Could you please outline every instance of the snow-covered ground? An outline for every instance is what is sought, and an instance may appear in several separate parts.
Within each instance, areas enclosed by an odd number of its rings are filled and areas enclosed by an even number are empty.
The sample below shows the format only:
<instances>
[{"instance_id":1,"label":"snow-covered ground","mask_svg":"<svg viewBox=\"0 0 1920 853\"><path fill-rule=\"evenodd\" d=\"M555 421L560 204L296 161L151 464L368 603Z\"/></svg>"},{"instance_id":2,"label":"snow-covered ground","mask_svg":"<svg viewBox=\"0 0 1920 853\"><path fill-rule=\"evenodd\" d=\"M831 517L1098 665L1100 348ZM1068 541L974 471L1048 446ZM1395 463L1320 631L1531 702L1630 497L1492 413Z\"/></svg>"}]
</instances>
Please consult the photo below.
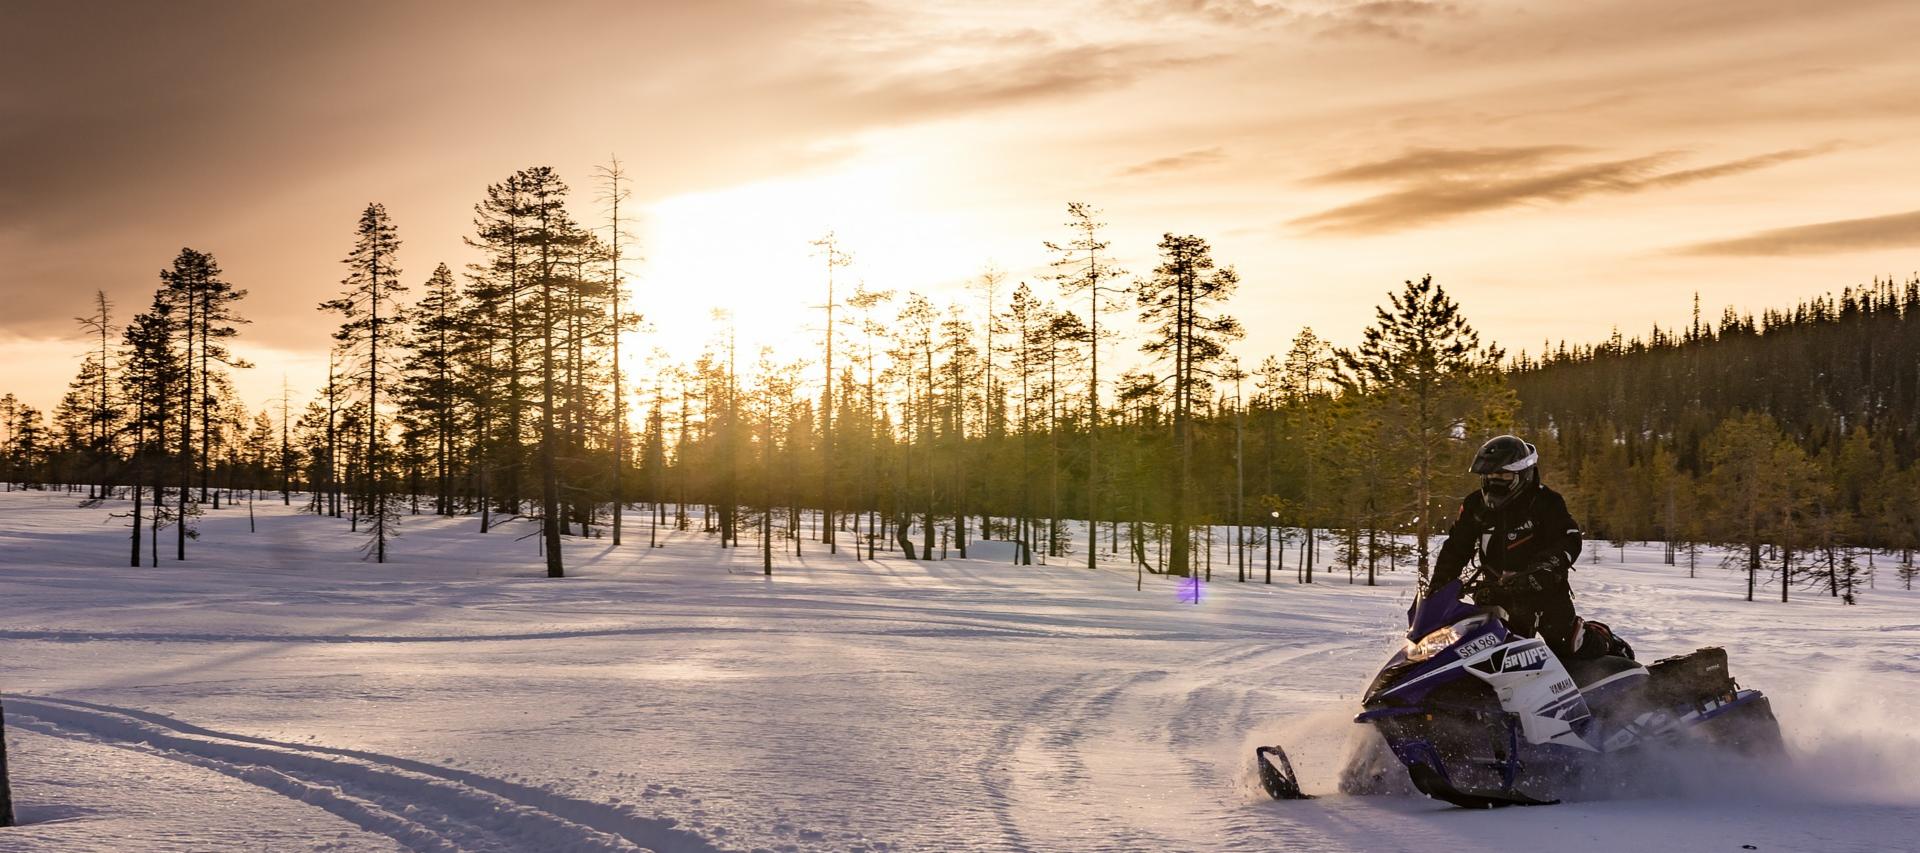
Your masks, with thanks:
<instances>
[{"instance_id":1,"label":"snow-covered ground","mask_svg":"<svg viewBox=\"0 0 1920 853\"><path fill-rule=\"evenodd\" d=\"M1648 660L1718 642L1730 648L1736 677L1773 695L1794 758L1791 771L1694 779L1683 795L1468 813L1414 797L1347 798L1333 792L1359 690L1398 641L1412 583L1400 573L1369 589L1332 572L1310 587L1292 583L1240 584L1220 561L1198 604L1182 601L1175 582L1150 576L1138 593L1132 568L1014 567L996 559L859 562L812 542L762 577L757 549L723 550L695 531L648 549L645 522L629 516L628 543L569 542L567 580L546 580L525 526L478 535L476 520L409 517L388 565L364 564L344 521L293 514L276 501L257 504L259 532L249 533L245 507L210 514L186 562L127 568L123 523L62 493L0 492L0 676L20 828L0 830L0 850L135 850L1307 850L1859 850L1920 849L1920 593L1901 592L1889 569L1854 608L1806 591L1790 604L1742 601L1744 578L1703 562L1699 579L1660 563L1657 546L1606 552L1574 576L1583 614L1614 624ZM1288 746L1315 801L1274 803L1257 790L1250 752L1265 741Z\"/></svg>"}]
</instances>

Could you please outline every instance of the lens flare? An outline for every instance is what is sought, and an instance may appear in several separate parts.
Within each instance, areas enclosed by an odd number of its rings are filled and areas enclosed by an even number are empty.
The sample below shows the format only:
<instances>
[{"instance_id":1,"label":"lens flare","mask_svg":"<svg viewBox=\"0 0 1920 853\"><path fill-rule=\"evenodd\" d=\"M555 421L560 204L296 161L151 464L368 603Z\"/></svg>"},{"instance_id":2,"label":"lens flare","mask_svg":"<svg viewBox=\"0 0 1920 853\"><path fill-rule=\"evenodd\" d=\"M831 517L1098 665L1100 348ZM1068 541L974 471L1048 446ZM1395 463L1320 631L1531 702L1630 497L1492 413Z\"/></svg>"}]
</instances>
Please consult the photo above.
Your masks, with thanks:
<instances>
[{"instance_id":1,"label":"lens flare","mask_svg":"<svg viewBox=\"0 0 1920 853\"><path fill-rule=\"evenodd\" d=\"M1180 603L1200 604L1202 590L1200 578L1195 576L1179 584L1177 588L1177 598Z\"/></svg>"}]
</instances>

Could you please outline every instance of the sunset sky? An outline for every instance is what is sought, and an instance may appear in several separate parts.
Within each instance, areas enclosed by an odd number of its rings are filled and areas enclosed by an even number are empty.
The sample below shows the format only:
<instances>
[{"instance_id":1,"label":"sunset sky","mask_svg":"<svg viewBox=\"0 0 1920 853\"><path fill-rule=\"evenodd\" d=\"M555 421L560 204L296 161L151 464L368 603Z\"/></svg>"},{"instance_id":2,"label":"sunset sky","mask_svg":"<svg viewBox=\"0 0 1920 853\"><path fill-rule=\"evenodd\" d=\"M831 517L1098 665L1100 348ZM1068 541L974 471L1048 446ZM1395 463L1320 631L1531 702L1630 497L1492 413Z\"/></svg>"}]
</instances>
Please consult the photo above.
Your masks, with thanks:
<instances>
[{"instance_id":1,"label":"sunset sky","mask_svg":"<svg viewBox=\"0 0 1920 853\"><path fill-rule=\"evenodd\" d=\"M50 409L86 350L73 320L103 288L124 318L145 308L162 269L184 245L213 253L247 296L239 352L260 365L236 383L250 406L263 407L287 374L300 400L316 386L335 319L314 308L337 291L356 216L370 200L385 203L402 237L403 279L416 287L440 261L458 269L476 256L461 243L484 187L521 167L552 164L571 183L576 216L600 219L592 168L617 154L634 180L634 306L656 324L637 344L689 360L712 335L711 308L732 308L743 343L769 342L800 358L821 324L822 268L808 241L832 229L856 258L841 280L978 303L964 285L990 264L1037 283L1072 200L1102 207L1121 267L1144 276L1162 231L1203 235L1244 280L1231 309L1250 329L1238 351L1249 360L1282 351L1303 324L1340 344L1353 343L1390 287L1431 272L1486 336L1513 350L1685 322L1696 290L1713 316L1726 304L1754 310L1920 267L1920 2L1475 0L1092 2L283 3L7 2L0 14L0 297L0 389Z\"/></svg>"}]
</instances>

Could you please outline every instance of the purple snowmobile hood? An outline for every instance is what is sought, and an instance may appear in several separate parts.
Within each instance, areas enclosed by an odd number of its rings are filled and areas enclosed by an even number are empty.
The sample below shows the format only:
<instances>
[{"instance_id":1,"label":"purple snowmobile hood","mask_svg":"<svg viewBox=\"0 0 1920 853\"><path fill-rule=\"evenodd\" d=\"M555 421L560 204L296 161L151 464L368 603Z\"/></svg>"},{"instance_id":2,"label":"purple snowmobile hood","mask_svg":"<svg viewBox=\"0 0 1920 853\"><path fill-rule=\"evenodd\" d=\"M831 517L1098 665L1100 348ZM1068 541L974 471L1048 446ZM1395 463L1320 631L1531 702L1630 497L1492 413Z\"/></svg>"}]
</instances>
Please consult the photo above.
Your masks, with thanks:
<instances>
[{"instance_id":1,"label":"purple snowmobile hood","mask_svg":"<svg viewBox=\"0 0 1920 853\"><path fill-rule=\"evenodd\" d=\"M1457 579L1430 591L1409 609L1409 629L1406 639L1416 642L1430 633L1481 612L1475 607L1463 601L1461 595L1462 587Z\"/></svg>"}]
</instances>

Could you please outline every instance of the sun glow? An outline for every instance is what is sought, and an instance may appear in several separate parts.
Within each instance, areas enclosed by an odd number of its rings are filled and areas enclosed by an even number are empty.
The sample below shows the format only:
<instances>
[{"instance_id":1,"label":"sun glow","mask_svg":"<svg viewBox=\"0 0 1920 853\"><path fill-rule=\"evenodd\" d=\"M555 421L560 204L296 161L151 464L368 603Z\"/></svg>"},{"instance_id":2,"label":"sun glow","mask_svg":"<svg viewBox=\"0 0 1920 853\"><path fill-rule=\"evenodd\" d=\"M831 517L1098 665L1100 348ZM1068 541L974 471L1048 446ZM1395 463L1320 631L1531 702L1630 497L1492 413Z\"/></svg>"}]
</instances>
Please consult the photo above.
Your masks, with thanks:
<instances>
[{"instance_id":1,"label":"sun glow","mask_svg":"<svg viewBox=\"0 0 1920 853\"><path fill-rule=\"evenodd\" d=\"M820 175L755 183L668 198L647 208L636 253L645 258L629 278L630 307L645 316L647 330L625 337L626 349L637 357L661 348L683 365L704 349L723 347L727 322L733 323L740 372L749 375L762 347L770 348L776 361L806 360L808 381L819 382L828 272L823 250L813 244L831 230L854 263L834 271L834 300L842 305L858 286L950 296L983 260L969 253L978 240L954 238L968 230L958 219L932 209L919 165L900 158L866 158L844 168Z\"/></svg>"}]
</instances>

